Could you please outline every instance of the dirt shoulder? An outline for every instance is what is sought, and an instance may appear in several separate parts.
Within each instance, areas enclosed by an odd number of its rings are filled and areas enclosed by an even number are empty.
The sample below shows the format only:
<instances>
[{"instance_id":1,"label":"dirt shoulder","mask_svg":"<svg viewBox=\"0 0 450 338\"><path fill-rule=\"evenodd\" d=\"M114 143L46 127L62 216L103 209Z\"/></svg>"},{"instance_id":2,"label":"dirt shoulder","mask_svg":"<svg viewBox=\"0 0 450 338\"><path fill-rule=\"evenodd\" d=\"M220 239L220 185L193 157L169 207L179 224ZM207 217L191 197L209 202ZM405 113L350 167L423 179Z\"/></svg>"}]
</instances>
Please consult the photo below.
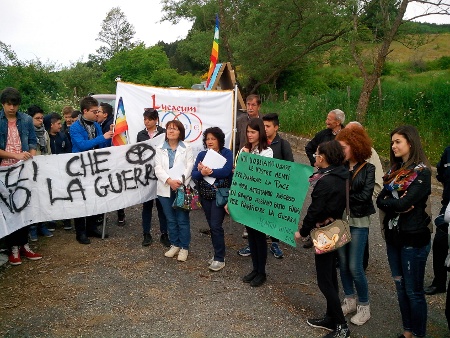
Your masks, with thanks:
<instances>
[{"instance_id":1,"label":"dirt shoulder","mask_svg":"<svg viewBox=\"0 0 450 338\"><path fill-rule=\"evenodd\" d=\"M11 337L197 337L322 337L326 331L309 327L306 323L306 318L322 316L326 303L316 284L313 251L300 248L293 248L282 243L285 258L277 260L269 254L267 266L268 280L261 288L252 288L240 280L251 268L250 257L239 257L235 252L247 243L241 238L243 227L227 218L224 223L227 253L225 269L214 273L207 269L207 261L212 255L211 238L198 230L208 227L202 211L191 212L192 241L188 260L184 263L164 257L165 248L159 243L157 222L154 217L152 231L155 241L150 247L142 247L141 206L126 208L126 227L118 227L116 212L108 213L108 231L111 237L105 240L93 239L91 245L80 245L75 240L75 232L57 228L52 239L40 237L38 242L32 244L33 249L45 256L41 261L25 261L21 266L13 267L7 264L0 268L0 336ZM352 337L394 337L401 332L401 323L394 284L391 279L383 241L378 228L378 219L374 217L370 234L370 259L368 275L372 317L364 326L351 325ZM444 314L445 294L427 297L429 308L428 337L444 337L449 335ZM305 154L296 146L295 161L305 163ZM432 276L430 255L426 275L426 284L430 283ZM439 208L439 191L433 197L433 213ZM309 197L304 204L309 205Z\"/></svg>"}]
</instances>

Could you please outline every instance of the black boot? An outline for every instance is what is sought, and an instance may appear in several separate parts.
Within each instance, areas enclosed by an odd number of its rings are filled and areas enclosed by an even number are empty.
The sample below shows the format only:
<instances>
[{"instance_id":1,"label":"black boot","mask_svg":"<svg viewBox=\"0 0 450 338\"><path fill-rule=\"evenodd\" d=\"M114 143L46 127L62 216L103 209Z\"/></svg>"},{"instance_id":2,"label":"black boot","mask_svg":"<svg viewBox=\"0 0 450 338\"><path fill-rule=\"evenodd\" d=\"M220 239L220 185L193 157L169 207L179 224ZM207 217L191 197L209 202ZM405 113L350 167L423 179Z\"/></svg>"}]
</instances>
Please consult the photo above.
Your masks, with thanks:
<instances>
[{"instance_id":1,"label":"black boot","mask_svg":"<svg viewBox=\"0 0 450 338\"><path fill-rule=\"evenodd\" d=\"M151 234L147 233L144 233L144 239L142 243L142 246L149 246L152 242L152 238Z\"/></svg>"},{"instance_id":2,"label":"black boot","mask_svg":"<svg viewBox=\"0 0 450 338\"><path fill-rule=\"evenodd\" d=\"M78 218L74 219L76 233L76 237L77 241L81 244L90 244L90 241L87 236L86 233L85 219L83 218Z\"/></svg>"}]
</instances>

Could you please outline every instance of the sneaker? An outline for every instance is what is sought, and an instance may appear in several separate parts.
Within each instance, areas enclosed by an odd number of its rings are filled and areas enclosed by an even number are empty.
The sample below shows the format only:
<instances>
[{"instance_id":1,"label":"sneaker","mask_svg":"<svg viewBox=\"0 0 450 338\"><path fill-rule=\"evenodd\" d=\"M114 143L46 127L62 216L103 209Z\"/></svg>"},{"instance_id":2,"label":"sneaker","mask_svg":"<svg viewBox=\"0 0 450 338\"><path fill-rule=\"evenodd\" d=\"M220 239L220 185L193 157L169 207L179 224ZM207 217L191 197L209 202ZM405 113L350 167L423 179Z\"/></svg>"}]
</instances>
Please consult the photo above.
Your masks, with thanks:
<instances>
[{"instance_id":1,"label":"sneaker","mask_svg":"<svg viewBox=\"0 0 450 338\"><path fill-rule=\"evenodd\" d=\"M20 254L25 256L26 257L31 260L38 260L42 258L43 257L39 254L33 252L30 248L28 244L26 244L20 248Z\"/></svg>"},{"instance_id":2,"label":"sneaker","mask_svg":"<svg viewBox=\"0 0 450 338\"><path fill-rule=\"evenodd\" d=\"M250 283L250 286L254 287L258 287L264 284L266 280L266 274L264 273L258 273L253 279Z\"/></svg>"},{"instance_id":3,"label":"sneaker","mask_svg":"<svg viewBox=\"0 0 450 338\"><path fill-rule=\"evenodd\" d=\"M215 261L214 261L210 264L209 269L213 271L218 271L225 267L225 262Z\"/></svg>"},{"instance_id":4,"label":"sneaker","mask_svg":"<svg viewBox=\"0 0 450 338\"><path fill-rule=\"evenodd\" d=\"M29 229L29 240L33 242L38 241L37 226L38 225L31 225Z\"/></svg>"},{"instance_id":5,"label":"sneaker","mask_svg":"<svg viewBox=\"0 0 450 338\"><path fill-rule=\"evenodd\" d=\"M144 238L142 244L142 246L149 246L152 242L152 238L151 234L147 233L145 233L143 234Z\"/></svg>"},{"instance_id":6,"label":"sneaker","mask_svg":"<svg viewBox=\"0 0 450 338\"><path fill-rule=\"evenodd\" d=\"M118 226L124 226L125 224L125 214L122 214L118 215Z\"/></svg>"},{"instance_id":7,"label":"sneaker","mask_svg":"<svg viewBox=\"0 0 450 338\"><path fill-rule=\"evenodd\" d=\"M52 221L50 221L46 223L46 226L49 231L54 232L56 228L56 222Z\"/></svg>"},{"instance_id":8,"label":"sneaker","mask_svg":"<svg viewBox=\"0 0 450 338\"><path fill-rule=\"evenodd\" d=\"M249 246L247 246L237 251L238 255L245 257L249 256L251 255L251 251Z\"/></svg>"},{"instance_id":9,"label":"sneaker","mask_svg":"<svg viewBox=\"0 0 450 338\"><path fill-rule=\"evenodd\" d=\"M63 229L66 230L70 230L72 229L71 220L64 220L63 223Z\"/></svg>"},{"instance_id":10,"label":"sneaker","mask_svg":"<svg viewBox=\"0 0 450 338\"><path fill-rule=\"evenodd\" d=\"M41 224L37 227L39 228L39 232L40 232L42 236L48 237L50 237L48 238L53 237L53 233L50 231L49 230L45 224Z\"/></svg>"},{"instance_id":11,"label":"sneaker","mask_svg":"<svg viewBox=\"0 0 450 338\"><path fill-rule=\"evenodd\" d=\"M336 329L332 332L324 336L324 338L345 338L350 337L350 331L347 325L348 324L338 324L337 326L336 324Z\"/></svg>"},{"instance_id":12,"label":"sneaker","mask_svg":"<svg viewBox=\"0 0 450 338\"><path fill-rule=\"evenodd\" d=\"M312 248L313 247L313 243L309 235L304 241L302 238L302 240L304 243L302 247L306 249Z\"/></svg>"},{"instance_id":13,"label":"sneaker","mask_svg":"<svg viewBox=\"0 0 450 338\"><path fill-rule=\"evenodd\" d=\"M182 250L179 250L179 254L178 255L177 260L181 262L185 262L187 260L188 254L188 250L184 249L180 249Z\"/></svg>"},{"instance_id":14,"label":"sneaker","mask_svg":"<svg viewBox=\"0 0 450 338\"><path fill-rule=\"evenodd\" d=\"M160 242L166 247L170 247L171 245L169 238L167 233L163 233L162 235L161 233Z\"/></svg>"},{"instance_id":15,"label":"sneaker","mask_svg":"<svg viewBox=\"0 0 450 338\"><path fill-rule=\"evenodd\" d=\"M250 283L257 275L258 274L256 270L253 270L253 271L243 277L242 280L245 283Z\"/></svg>"},{"instance_id":16,"label":"sneaker","mask_svg":"<svg viewBox=\"0 0 450 338\"><path fill-rule=\"evenodd\" d=\"M14 246L11 248L11 252L9 256L9 263L12 265L18 265L22 264L22 263L19 252L19 248L18 246Z\"/></svg>"},{"instance_id":17,"label":"sneaker","mask_svg":"<svg viewBox=\"0 0 450 338\"><path fill-rule=\"evenodd\" d=\"M308 325L309 325L316 328L322 328L327 330L332 331L336 330L336 325L332 319L330 317L326 316L324 318L312 319L307 319L307 321Z\"/></svg>"},{"instance_id":18,"label":"sneaker","mask_svg":"<svg viewBox=\"0 0 450 338\"><path fill-rule=\"evenodd\" d=\"M283 253L279 246L277 242L273 242L270 247L270 251L274 256L275 258L279 259L283 258Z\"/></svg>"},{"instance_id":19,"label":"sneaker","mask_svg":"<svg viewBox=\"0 0 450 338\"><path fill-rule=\"evenodd\" d=\"M244 229L243 233L242 238L247 239L248 237L248 233L246 229Z\"/></svg>"},{"instance_id":20,"label":"sneaker","mask_svg":"<svg viewBox=\"0 0 450 338\"><path fill-rule=\"evenodd\" d=\"M343 303L341 307L344 315L345 316L348 314L355 312L357 309L356 303L356 299L352 297L345 297L343 301Z\"/></svg>"},{"instance_id":21,"label":"sneaker","mask_svg":"<svg viewBox=\"0 0 450 338\"><path fill-rule=\"evenodd\" d=\"M166 257L171 258L175 256L180 250L180 248L173 245L171 245L169 250L164 254L165 256Z\"/></svg>"},{"instance_id":22,"label":"sneaker","mask_svg":"<svg viewBox=\"0 0 450 338\"><path fill-rule=\"evenodd\" d=\"M362 325L368 321L371 317L370 310L370 305L357 305L357 313L351 318L351 322L356 325Z\"/></svg>"}]
</instances>

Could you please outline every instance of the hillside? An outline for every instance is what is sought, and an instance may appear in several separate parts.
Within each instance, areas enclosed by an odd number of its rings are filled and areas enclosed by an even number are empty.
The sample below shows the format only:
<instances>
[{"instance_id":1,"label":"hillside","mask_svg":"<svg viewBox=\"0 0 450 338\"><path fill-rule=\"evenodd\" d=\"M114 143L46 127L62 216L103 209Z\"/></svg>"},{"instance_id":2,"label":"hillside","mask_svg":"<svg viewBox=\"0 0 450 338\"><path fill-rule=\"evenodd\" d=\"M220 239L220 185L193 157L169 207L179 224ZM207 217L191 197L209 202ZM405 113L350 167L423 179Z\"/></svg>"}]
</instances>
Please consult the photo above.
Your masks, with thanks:
<instances>
[{"instance_id":1,"label":"hillside","mask_svg":"<svg viewBox=\"0 0 450 338\"><path fill-rule=\"evenodd\" d=\"M387 58L387 61L404 63L404 62L420 60L425 61L432 61L444 56L450 56L450 33L440 33L442 34L424 35L418 35L426 40L426 43L418 48L414 49L409 48L397 41L393 42L391 46L392 51Z\"/></svg>"}]
</instances>

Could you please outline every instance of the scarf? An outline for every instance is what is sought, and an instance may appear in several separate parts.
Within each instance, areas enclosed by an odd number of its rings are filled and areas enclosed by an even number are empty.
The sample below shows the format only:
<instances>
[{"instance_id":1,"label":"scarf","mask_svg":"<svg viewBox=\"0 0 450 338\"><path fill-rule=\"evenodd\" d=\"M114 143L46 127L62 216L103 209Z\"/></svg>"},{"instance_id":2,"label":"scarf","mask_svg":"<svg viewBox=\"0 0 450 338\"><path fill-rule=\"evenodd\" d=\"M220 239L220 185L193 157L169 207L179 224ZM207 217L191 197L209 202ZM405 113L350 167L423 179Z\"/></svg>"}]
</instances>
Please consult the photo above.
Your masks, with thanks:
<instances>
[{"instance_id":1,"label":"scarf","mask_svg":"<svg viewBox=\"0 0 450 338\"><path fill-rule=\"evenodd\" d=\"M46 147L45 132L46 132L44 126L40 126L42 127L35 127L35 133L37 137L37 143L38 143L41 154L45 154L48 152Z\"/></svg>"},{"instance_id":2,"label":"scarf","mask_svg":"<svg viewBox=\"0 0 450 338\"><path fill-rule=\"evenodd\" d=\"M322 172L320 170L312 175L308 180L310 184L311 187L314 188L318 181L324 176L330 173L333 169L329 169L329 170Z\"/></svg>"},{"instance_id":3,"label":"scarf","mask_svg":"<svg viewBox=\"0 0 450 338\"><path fill-rule=\"evenodd\" d=\"M96 136L96 129L94 123L94 121L91 121L84 118L84 116L81 116L79 119L80 123L87 132L88 134L88 139L90 140L95 138Z\"/></svg>"},{"instance_id":4,"label":"scarf","mask_svg":"<svg viewBox=\"0 0 450 338\"><path fill-rule=\"evenodd\" d=\"M397 199L399 198L399 192L407 190L410 185L415 179L418 175L419 172L426 168L426 167L422 162L416 166L412 168L405 168L400 165L402 164L395 164L386 174L383 178L384 188L387 190L392 192L392 196ZM390 230L397 227L400 214L398 214L393 218L388 221L388 226Z\"/></svg>"}]
</instances>

